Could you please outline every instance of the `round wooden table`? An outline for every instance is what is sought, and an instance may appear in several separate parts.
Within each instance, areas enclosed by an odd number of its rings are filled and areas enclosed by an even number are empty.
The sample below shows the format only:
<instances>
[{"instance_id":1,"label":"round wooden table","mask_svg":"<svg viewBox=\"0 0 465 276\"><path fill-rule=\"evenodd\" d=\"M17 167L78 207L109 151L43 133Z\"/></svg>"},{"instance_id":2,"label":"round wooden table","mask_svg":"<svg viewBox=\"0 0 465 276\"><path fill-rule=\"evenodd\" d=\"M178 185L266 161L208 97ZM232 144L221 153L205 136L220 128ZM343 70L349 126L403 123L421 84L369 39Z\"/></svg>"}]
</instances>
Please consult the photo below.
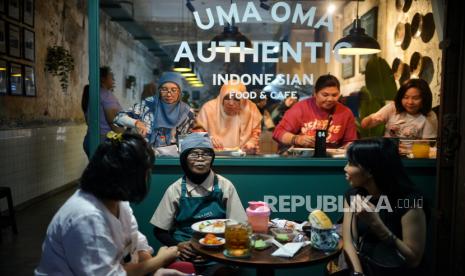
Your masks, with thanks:
<instances>
[{"instance_id":1,"label":"round wooden table","mask_svg":"<svg viewBox=\"0 0 465 276\"><path fill-rule=\"evenodd\" d=\"M305 246L296 253L293 258L274 257L270 255L278 248L274 245L269 248L261 251L253 249L251 251L251 257L247 258L230 258L223 255L224 247L214 248L208 248L201 245L195 237L191 241L193 247L202 255L212 260L222 263L238 266L251 267L255 267L257 276L274 276L274 269L279 268L288 268L309 266L321 263L327 261L339 253L342 248L342 240L340 241L337 250L330 252L325 252L314 249L309 245Z\"/></svg>"}]
</instances>

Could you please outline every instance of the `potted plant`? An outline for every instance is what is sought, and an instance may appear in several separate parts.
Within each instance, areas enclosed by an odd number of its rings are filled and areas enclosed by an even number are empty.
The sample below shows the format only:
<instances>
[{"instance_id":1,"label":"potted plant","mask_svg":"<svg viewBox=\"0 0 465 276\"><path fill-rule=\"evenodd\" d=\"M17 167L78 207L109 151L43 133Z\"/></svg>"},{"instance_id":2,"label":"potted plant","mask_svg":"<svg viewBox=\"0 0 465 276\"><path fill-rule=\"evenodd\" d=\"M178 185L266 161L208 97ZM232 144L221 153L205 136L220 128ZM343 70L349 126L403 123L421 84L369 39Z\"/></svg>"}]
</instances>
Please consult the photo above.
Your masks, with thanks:
<instances>
[{"instance_id":1,"label":"potted plant","mask_svg":"<svg viewBox=\"0 0 465 276\"><path fill-rule=\"evenodd\" d=\"M397 91L395 80L391 69L386 61L382 58L375 55L368 61L366 66L365 81L366 86L362 87L360 91L359 120L357 123L359 133L363 137L384 136L384 124L370 129L361 129L360 124L361 120L367 116L377 111L386 104L386 101L393 100Z\"/></svg>"},{"instance_id":2,"label":"potted plant","mask_svg":"<svg viewBox=\"0 0 465 276\"><path fill-rule=\"evenodd\" d=\"M45 64L46 71L50 73L54 76L58 76L60 81L61 88L65 91L67 90L69 79L69 74L74 68L74 60L69 51L64 48L65 47L54 45L56 46L49 46L47 49L47 56Z\"/></svg>"}]
</instances>

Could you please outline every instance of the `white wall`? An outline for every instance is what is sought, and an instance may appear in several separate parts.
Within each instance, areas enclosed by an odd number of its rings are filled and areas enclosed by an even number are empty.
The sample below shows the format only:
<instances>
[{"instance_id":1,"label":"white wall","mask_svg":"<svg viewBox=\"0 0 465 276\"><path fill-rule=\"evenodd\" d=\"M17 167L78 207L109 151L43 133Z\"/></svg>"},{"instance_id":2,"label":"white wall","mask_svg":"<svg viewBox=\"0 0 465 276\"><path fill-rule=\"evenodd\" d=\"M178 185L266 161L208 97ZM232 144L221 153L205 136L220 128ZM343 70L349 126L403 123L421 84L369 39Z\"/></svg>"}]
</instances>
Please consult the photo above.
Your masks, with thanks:
<instances>
[{"instance_id":1,"label":"white wall","mask_svg":"<svg viewBox=\"0 0 465 276\"><path fill-rule=\"evenodd\" d=\"M62 126L54 126L39 128L31 128L7 130L0 131L0 150L1 154L0 163L0 185L10 187L12 191L14 204L17 205L38 196L71 182L79 178L87 163L87 158L82 149L82 143L83 137L86 131L86 127L79 125L64 125Z\"/></svg>"}]
</instances>

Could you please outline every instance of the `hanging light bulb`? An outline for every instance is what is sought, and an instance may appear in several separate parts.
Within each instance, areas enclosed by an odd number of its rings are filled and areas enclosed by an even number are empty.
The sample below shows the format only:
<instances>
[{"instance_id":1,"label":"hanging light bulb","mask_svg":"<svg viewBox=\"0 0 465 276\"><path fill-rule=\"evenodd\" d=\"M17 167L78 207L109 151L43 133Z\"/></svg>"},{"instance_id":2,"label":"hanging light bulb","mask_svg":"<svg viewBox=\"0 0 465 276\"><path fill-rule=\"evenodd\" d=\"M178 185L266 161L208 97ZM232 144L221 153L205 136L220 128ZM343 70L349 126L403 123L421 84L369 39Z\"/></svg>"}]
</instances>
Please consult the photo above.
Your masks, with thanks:
<instances>
[{"instance_id":1,"label":"hanging light bulb","mask_svg":"<svg viewBox=\"0 0 465 276\"><path fill-rule=\"evenodd\" d=\"M380 46L376 39L369 36L365 33L365 29L361 27L361 22L358 15L358 11L359 1L357 1L356 19L354 20L353 25L348 35L338 40L335 45L333 49L337 47L341 43L348 43L352 46L348 48L341 48L337 51L339 55L362 55L373 54L381 52Z\"/></svg>"},{"instance_id":2,"label":"hanging light bulb","mask_svg":"<svg viewBox=\"0 0 465 276\"><path fill-rule=\"evenodd\" d=\"M336 9L336 6L330 1L327 7L327 13L329 14L333 14Z\"/></svg>"}]
</instances>

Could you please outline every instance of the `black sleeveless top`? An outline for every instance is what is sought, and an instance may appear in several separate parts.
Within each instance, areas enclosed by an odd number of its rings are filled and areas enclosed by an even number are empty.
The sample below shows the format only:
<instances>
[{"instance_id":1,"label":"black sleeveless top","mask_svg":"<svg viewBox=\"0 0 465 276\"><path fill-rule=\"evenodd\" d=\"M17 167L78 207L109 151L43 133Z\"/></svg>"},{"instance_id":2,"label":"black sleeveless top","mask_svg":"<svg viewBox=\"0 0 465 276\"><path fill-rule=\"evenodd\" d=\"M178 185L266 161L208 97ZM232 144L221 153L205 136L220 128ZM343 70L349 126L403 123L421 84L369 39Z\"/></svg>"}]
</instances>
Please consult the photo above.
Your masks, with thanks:
<instances>
[{"instance_id":1,"label":"black sleeveless top","mask_svg":"<svg viewBox=\"0 0 465 276\"><path fill-rule=\"evenodd\" d=\"M403 239L402 234L401 218L411 209L418 208L425 208L426 203L421 194L413 189L412 189L403 196L397 199L378 198L371 197L369 201L374 205L379 207L379 216L388 229L400 239ZM402 268L384 268L372 264L364 263L362 259L360 259L365 275L394 275L398 276L405 275L423 275L421 272L423 265L421 265L416 268L400 267ZM370 231L369 226L360 220L356 220L357 224L356 226L359 240L363 238L363 243L370 244L383 243L376 235L376 234ZM362 188L350 188L343 196L350 207L351 201L356 195L360 195L364 197L368 196L368 192Z\"/></svg>"}]
</instances>

